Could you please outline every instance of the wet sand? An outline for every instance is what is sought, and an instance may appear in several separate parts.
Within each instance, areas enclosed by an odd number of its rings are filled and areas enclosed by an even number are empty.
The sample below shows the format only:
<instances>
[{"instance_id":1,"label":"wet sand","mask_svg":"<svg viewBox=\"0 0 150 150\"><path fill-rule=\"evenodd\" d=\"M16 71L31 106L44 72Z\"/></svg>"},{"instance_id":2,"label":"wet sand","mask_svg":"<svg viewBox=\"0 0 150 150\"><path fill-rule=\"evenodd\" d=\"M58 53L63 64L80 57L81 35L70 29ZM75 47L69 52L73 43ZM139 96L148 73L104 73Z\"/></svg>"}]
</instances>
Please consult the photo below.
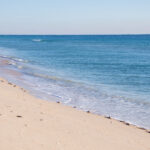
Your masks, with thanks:
<instances>
[{"instance_id":1,"label":"wet sand","mask_svg":"<svg viewBox=\"0 0 150 150\"><path fill-rule=\"evenodd\" d=\"M118 121L113 119L109 116L105 117L92 114L88 111L84 112L71 107L62 105L58 102L52 102L41 100L30 95L26 90L3 79L0 79L0 149L3 150L63 150L125 150L150 150L150 133L148 130L131 125L122 121Z\"/></svg>"}]
</instances>

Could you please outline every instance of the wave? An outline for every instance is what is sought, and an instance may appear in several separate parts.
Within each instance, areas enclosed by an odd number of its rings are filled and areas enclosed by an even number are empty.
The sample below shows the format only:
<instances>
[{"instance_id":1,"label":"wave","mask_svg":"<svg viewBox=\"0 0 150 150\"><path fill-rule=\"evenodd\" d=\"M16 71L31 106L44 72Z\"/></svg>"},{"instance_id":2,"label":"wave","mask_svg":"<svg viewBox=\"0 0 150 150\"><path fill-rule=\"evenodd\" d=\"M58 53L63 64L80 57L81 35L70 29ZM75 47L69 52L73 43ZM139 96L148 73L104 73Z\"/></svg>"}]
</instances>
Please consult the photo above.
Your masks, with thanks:
<instances>
[{"instance_id":1,"label":"wave","mask_svg":"<svg viewBox=\"0 0 150 150\"><path fill-rule=\"evenodd\" d=\"M10 61L20 62L26 63L30 61L19 58L11 56L1 55L0 56L1 59L6 59ZM10 63L11 63L12 62L10 62Z\"/></svg>"},{"instance_id":2,"label":"wave","mask_svg":"<svg viewBox=\"0 0 150 150\"><path fill-rule=\"evenodd\" d=\"M65 40L61 39L57 39L55 40L49 39L32 39L33 42L44 42L51 43L55 42L53 43L58 42L63 42Z\"/></svg>"},{"instance_id":3,"label":"wave","mask_svg":"<svg viewBox=\"0 0 150 150\"><path fill-rule=\"evenodd\" d=\"M41 42L43 40L41 39L32 39L33 42Z\"/></svg>"},{"instance_id":4,"label":"wave","mask_svg":"<svg viewBox=\"0 0 150 150\"><path fill-rule=\"evenodd\" d=\"M110 89L110 87L105 87L107 86L102 84L98 86L100 87L96 87L96 86L91 84L85 83L82 82L69 79L62 78L57 76L53 76L44 74L36 73L32 72L34 73L29 72L28 75L44 79L46 81L50 83L48 84L54 84L60 86L65 89L66 87L66 89L70 88L75 90L74 92L78 91L81 95L88 95L89 98L90 96L92 100L93 96L97 99L99 99L99 98L104 100L105 99L114 101L116 100L122 102L128 102L139 105L143 105L150 106L150 102L146 100L143 97L143 100L139 99L136 98L136 97L129 95L125 92L121 91L119 93L109 92L113 89Z\"/></svg>"},{"instance_id":5,"label":"wave","mask_svg":"<svg viewBox=\"0 0 150 150\"><path fill-rule=\"evenodd\" d=\"M29 60L24 60L20 58L13 57L12 59L16 60L15 61L27 63L28 61Z\"/></svg>"},{"instance_id":6,"label":"wave","mask_svg":"<svg viewBox=\"0 0 150 150\"><path fill-rule=\"evenodd\" d=\"M34 73L29 72L31 73L28 72L27 74L33 76L45 79L53 81L58 82L68 83L74 85L84 85L82 84L84 83L75 81L71 80L62 78L57 76L53 76L44 74L36 73L32 72Z\"/></svg>"}]
</instances>

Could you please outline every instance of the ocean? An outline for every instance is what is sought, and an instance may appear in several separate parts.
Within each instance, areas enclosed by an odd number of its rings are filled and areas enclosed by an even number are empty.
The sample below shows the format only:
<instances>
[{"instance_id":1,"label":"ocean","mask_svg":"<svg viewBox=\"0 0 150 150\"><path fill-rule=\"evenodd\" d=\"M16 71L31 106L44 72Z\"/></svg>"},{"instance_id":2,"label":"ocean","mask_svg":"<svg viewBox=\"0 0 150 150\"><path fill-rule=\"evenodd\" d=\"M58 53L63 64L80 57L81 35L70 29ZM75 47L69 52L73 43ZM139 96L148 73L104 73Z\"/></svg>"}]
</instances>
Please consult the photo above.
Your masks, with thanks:
<instances>
[{"instance_id":1,"label":"ocean","mask_svg":"<svg viewBox=\"0 0 150 150\"><path fill-rule=\"evenodd\" d=\"M4 65L0 65L0 76L16 84L21 86L30 91L31 94L45 100L54 101L59 101L64 104L77 107L77 108L85 111L89 110L91 112L96 114L110 116L116 119L125 121L138 126L150 129L150 35L0 35L0 60L7 61L8 63Z\"/></svg>"}]
</instances>

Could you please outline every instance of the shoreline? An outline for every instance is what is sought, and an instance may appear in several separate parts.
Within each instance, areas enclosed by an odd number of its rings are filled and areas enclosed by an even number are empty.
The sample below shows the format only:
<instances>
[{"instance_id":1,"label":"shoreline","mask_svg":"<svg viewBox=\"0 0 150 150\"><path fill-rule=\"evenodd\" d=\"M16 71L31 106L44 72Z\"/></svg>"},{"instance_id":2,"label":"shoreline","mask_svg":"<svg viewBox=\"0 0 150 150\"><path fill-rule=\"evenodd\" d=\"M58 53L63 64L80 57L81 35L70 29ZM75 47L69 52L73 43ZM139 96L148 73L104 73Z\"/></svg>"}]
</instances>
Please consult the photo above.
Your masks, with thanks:
<instances>
[{"instance_id":1,"label":"shoreline","mask_svg":"<svg viewBox=\"0 0 150 150\"><path fill-rule=\"evenodd\" d=\"M20 81L15 83L16 84L20 86L29 90L30 90L31 94L30 92L31 95L40 99L43 99L49 101L50 98L50 102L53 101L60 101L61 103L61 100L58 100L57 97L54 97L52 96L44 98L40 96L37 94L36 93L33 89L27 87L31 87L29 85L25 86L21 84L23 79L22 78L23 73L19 70L15 70L14 68L11 68L13 62L11 62L11 60L2 57L0 60L0 66L2 70L2 74L4 71L4 75L0 75L3 77L1 78L5 78L5 75L10 75L11 77L15 77L16 79L16 77L20 79ZM136 123L131 120L127 120L129 121L127 122L124 120L120 118L113 116L112 117L110 113L108 116L105 116L106 112L102 114L100 113L95 113L91 112L92 113L99 116L103 116L107 118L112 118L127 125L131 125L136 126L136 127L147 131L148 130L150 130L149 126L139 125L141 124ZM74 107L75 107L79 110L90 112L92 110L89 109L83 110L79 108L75 106L73 106ZM7 77L6 80L9 80L13 82L14 80L14 79L12 80L11 78ZM73 105L68 105L66 106L70 106L73 107L71 106ZM17 68L16 65L15 67ZM9 66L10 64L10 68Z\"/></svg>"},{"instance_id":2,"label":"shoreline","mask_svg":"<svg viewBox=\"0 0 150 150\"><path fill-rule=\"evenodd\" d=\"M125 149L132 150L146 150L150 148L150 130L149 130L132 125L123 121L113 119L108 116L102 116L90 113L90 111L85 112L80 110L75 109L70 106L63 105L58 102L52 102L36 98L28 93L27 91L20 87L4 79L0 78L0 119L1 123L0 128L1 135L0 136L0 148L6 150L12 148L13 150L24 149L35 149L39 150L43 149L46 150L51 149L80 150L84 149L91 150L91 149L98 150L101 148L105 150L121 150L119 149L127 150Z\"/></svg>"},{"instance_id":3,"label":"shoreline","mask_svg":"<svg viewBox=\"0 0 150 150\"><path fill-rule=\"evenodd\" d=\"M34 88L27 88L31 86L23 84L22 85L23 78L21 77L25 74L19 69L23 69L21 65L17 64L17 62L10 62L12 61L7 58L3 57L0 60L0 65L2 70L0 71L2 72L1 76L5 78L6 76L6 79L11 81L20 86L25 88L29 90L31 95L41 99L48 100L48 102L50 98L50 102L53 98L53 101L58 101L62 102L62 99L57 98L61 95L52 96L46 95L48 93L44 93L42 97L42 92L41 95L36 93L34 90L35 86ZM132 111L132 107L129 111L126 112L122 114L123 113L118 112L119 116L119 117L112 114L110 113L114 111L112 110L108 113L104 111L103 111L104 113L95 112L94 113L95 109L92 113L96 114L97 115L103 116L103 115L107 114L109 115L105 117L111 117L116 120L120 120L119 121L124 123L125 124L130 124L134 125L138 127L146 130L146 129L150 130L149 124L146 124L146 123L148 119L148 117L143 121L145 124L143 124L139 121L138 123L138 119L137 117L135 121L133 117L130 121L130 117L125 118L125 119L120 116L123 115L127 116L126 113ZM77 107L77 109L85 111L92 111L91 107L83 110L82 108L76 106L74 103L74 107ZM138 116L141 114L131 114L132 117L133 116ZM24 61L20 58L17 58L13 60L15 60ZM115 97L114 95L110 95L112 99ZM15 80L13 79L17 77L18 78L17 80L15 79L16 82L13 81ZM42 84L39 82L34 83L37 85L37 84L35 83ZM70 96L69 93L68 91L67 96ZM107 105L104 105L106 106L102 108L107 108ZM69 105L68 103L68 106L72 106L73 104ZM90 100L90 95L88 95L88 96ZM122 97L117 95L116 97ZM59 92L61 93L60 91L56 91L59 93ZM99 109L98 109L95 111L99 111ZM124 100L128 100L128 97L127 99ZM45 88L43 85L42 88L44 87ZM83 100L81 99L80 99L81 101ZM19 82L18 81L19 78ZM45 90L47 90L46 88ZM12 77L9 77L10 76ZM53 79L53 76L52 77ZM103 102L104 104L104 101Z\"/></svg>"},{"instance_id":4,"label":"shoreline","mask_svg":"<svg viewBox=\"0 0 150 150\"><path fill-rule=\"evenodd\" d=\"M102 117L107 119L111 119L119 122L125 125L130 126L136 127L138 129L144 130L145 132L150 133L150 129L149 129L135 125L131 123L127 122L126 121L117 119L110 116L102 115L93 113L89 110L85 111L81 109L79 109L75 106L71 106L67 105L64 104L59 101L55 101L49 100L50 101L43 99L39 98L31 94L28 90L24 89L24 87L21 87L11 82L9 82L7 81L9 80L5 80L6 79L0 77L0 83L3 79L4 80L9 83L8 84L13 86L14 87L18 86L23 92L26 92L30 95L36 98L37 99L39 99L43 101L47 101L51 103L51 102L54 103L60 104L64 106L73 108L77 110L78 111L84 112L94 115Z\"/></svg>"}]
</instances>

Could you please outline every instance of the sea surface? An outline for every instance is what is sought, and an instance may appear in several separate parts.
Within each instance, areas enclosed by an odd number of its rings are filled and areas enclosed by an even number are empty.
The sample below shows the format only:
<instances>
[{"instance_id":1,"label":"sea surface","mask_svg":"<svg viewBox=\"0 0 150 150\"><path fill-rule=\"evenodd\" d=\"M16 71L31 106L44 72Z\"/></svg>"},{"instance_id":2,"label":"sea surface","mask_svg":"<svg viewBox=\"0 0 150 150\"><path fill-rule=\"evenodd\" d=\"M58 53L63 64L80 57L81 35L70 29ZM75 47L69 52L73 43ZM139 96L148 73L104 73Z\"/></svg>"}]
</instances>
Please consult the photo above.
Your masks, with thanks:
<instances>
[{"instance_id":1,"label":"sea surface","mask_svg":"<svg viewBox=\"0 0 150 150\"><path fill-rule=\"evenodd\" d=\"M122 120L136 125L150 129L150 35L68 35L64 36L60 35L38 35L34 36L20 35L0 35L0 60L7 63L4 65L0 65L0 76L29 90L33 95L46 100L55 101L59 101L67 105L75 106L79 109L86 111L89 110L92 112L97 114L110 116L116 119Z\"/></svg>"}]
</instances>

